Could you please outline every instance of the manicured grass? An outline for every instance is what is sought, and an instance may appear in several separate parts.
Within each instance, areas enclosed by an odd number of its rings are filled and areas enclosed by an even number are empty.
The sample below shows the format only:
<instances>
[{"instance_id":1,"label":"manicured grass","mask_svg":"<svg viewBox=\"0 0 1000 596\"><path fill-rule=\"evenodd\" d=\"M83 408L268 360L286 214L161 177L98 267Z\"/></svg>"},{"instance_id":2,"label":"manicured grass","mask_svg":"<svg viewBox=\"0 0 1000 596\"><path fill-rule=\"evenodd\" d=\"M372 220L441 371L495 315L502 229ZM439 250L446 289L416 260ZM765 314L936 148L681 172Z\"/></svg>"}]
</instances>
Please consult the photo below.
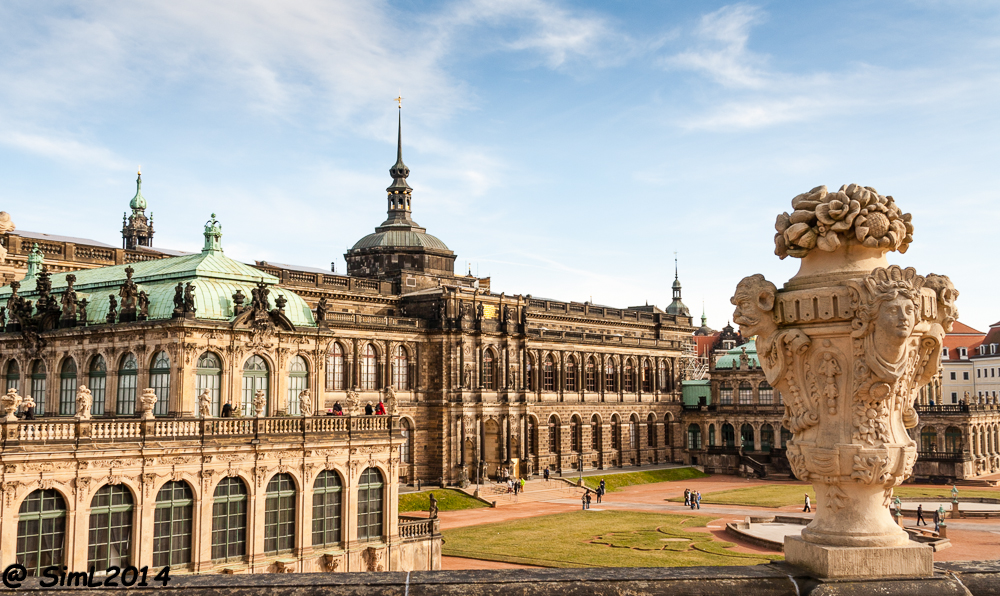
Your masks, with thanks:
<instances>
[{"instance_id":1,"label":"manicured grass","mask_svg":"<svg viewBox=\"0 0 1000 596\"><path fill-rule=\"evenodd\" d=\"M694 468L684 467L686 468L678 468L611 474L604 476L590 476L584 477L584 485L593 490L598 488L600 480L604 479L607 492L613 492L627 486L674 481L687 480L707 477L708 475Z\"/></svg>"},{"instance_id":2,"label":"manicured grass","mask_svg":"<svg viewBox=\"0 0 1000 596\"><path fill-rule=\"evenodd\" d=\"M485 503L481 502L460 491L449 489L436 489L422 492L401 494L399 498L399 513L419 511L429 511L429 496L432 492L438 501L439 511L449 511L488 507Z\"/></svg>"},{"instance_id":3,"label":"manicured grass","mask_svg":"<svg viewBox=\"0 0 1000 596\"><path fill-rule=\"evenodd\" d=\"M816 495L810 485L776 484L774 485L764 485L707 493L703 492L701 504L717 504L768 507L774 508L795 505L804 505L804 493L809 492L814 511L817 504ZM932 487L916 486L895 487L894 494L902 498L907 497L925 498L933 500L944 499L951 500L951 486ZM1000 498L1000 491L984 489L959 489L959 498ZM683 502L683 497L669 499L675 502Z\"/></svg>"},{"instance_id":4,"label":"manicured grass","mask_svg":"<svg viewBox=\"0 0 1000 596\"><path fill-rule=\"evenodd\" d=\"M443 531L444 538L443 555L559 568L753 565L765 563L780 556L739 553L727 549L734 544L716 540L709 532L687 532L684 528L703 527L711 518L622 511L604 511L592 510L551 515Z\"/></svg>"}]
</instances>

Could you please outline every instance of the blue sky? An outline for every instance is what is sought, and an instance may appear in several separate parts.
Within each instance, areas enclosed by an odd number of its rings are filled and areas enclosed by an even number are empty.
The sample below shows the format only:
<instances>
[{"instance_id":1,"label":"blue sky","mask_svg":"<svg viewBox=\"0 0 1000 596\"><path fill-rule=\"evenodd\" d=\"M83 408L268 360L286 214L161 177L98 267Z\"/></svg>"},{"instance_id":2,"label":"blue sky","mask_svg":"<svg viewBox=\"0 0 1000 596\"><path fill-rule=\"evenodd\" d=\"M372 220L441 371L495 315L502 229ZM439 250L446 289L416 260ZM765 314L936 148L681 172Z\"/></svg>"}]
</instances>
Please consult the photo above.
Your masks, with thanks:
<instances>
[{"instance_id":1,"label":"blue sky","mask_svg":"<svg viewBox=\"0 0 1000 596\"><path fill-rule=\"evenodd\" d=\"M458 254L458 268L493 276L493 290L615 305L669 304L674 251L678 251L685 303L698 315L704 302L711 325L718 328L732 315L728 299L740 278L759 271L779 285L797 271L797 260L773 257L773 222L793 196L820 184L862 183L892 196L914 219L915 241L906 255L891 254L889 261L950 276L960 291L961 320L981 329L1000 319L999 282L988 256L998 215L1000 104L1000 5L989 2L602 2L514 1L432 2L174 1L157 3L5 3L0 6L0 205L21 229L88 237L115 244L140 163L144 193L156 220L158 246L198 250L202 223L215 211L224 225L223 246L232 257L344 269L343 252L384 219L388 167L394 162L396 94L403 92L404 159L412 171L414 218Z\"/></svg>"}]
</instances>

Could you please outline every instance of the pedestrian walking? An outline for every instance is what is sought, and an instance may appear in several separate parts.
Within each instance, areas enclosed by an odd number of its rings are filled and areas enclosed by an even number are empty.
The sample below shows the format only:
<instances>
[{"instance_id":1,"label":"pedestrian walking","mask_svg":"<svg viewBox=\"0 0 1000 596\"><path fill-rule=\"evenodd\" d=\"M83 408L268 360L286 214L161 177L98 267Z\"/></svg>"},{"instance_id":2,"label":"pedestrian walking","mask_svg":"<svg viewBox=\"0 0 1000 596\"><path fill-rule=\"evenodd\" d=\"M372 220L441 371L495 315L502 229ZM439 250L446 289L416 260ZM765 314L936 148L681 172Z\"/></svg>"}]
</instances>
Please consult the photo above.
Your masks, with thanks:
<instances>
[{"instance_id":1,"label":"pedestrian walking","mask_svg":"<svg viewBox=\"0 0 1000 596\"><path fill-rule=\"evenodd\" d=\"M592 498L589 490L585 495L586 503L586 509L590 509Z\"/></svg>"},{"instance_id":2,"label":"pedestrian walking","mask_svg":"<svg viewBox=\"0 0 1000 596\"><path fill-rule=\"evenodd\" d=\"M916 515L917 519L917 523L918 527L922 522L924 526L929 524L924 520L923 515L922 504L918 504Z\"/></svg>"},{"instance_id":3,"label":"pedestrian walking","mask_svg":"<svg viewBox=\"0 0 1000 596\"><path fill-rule=\"evenodd\" d=\"M700 509L701 498L702 498L700 491L696 491L696 497L697 509L701 510Z\"/></svg>"},{"instance_id":4,"label":"pedestrian walking","mask_svg":"<svg viewBox=\"0 0 1000 596\"><path fill-rule=\"evenodd\" d=\"M685 489L684 494L684 505L689 507L690 503L690 491L689 489Z\"/></svg>"},{"instance_id":5,"label":"pedestrian walking","mask_svg":"<svg viewBox=\"0 0 1000 596\"><path fill-rule=\"evenodd\" d=\"M585 492L582 496L581 494L581 500L582 510L586 510L587 506L587 495Z\"/></svg>"},{"instance_id":6,"label":"pedestrian walking","mask_svg":"<svg viewBox=\"0 0 1000 596\"><path fill-rule=\"evenodd\" d=\"M602 493L606 492L605 484L605 480L602 478L599 483L599 487L602 492Z\"/></svg>"},{"instance_id":7,"label":"pedestrian walking","mask_svg":"<svg viewBox=\"0 0 1000 596\"><path fill-rule=\"evenodd\" d=\"M599 505L602 501L602 497L605 490L601 487L599 487L596 492L596 501Z\"/></svg>"},{"instance_id":8,"label":"pedestrian walking","mask_svg":"<svg viewBox=\"0 0 1000 596\"><path fill-rule=\"evenodd\" d=\"M935 510L933 516L933 521L935 528L935 532L940 532L940 525L941 519L940 515L939 510Z\"/></svg>"},{"instance_id":9,"label":"pedestrian walking","mask_svg":"<svg viewBox=\"0 0 1000 596\"><path fill-rule=\"evenodd\" d=\"M543 472L543 477L546 482L549 480L549 470L547 467Z\"/></svg>"},{"instance_id":10,"label":"pedestrian walking","mask_svg":"<svg viewBox=\"0 0 1000 596\"><path fill-rule=\"evenodd\" d=\"M805 496L804 507L803 512L812 512L811 507L811 502L808 493L806 493Z\"/></svg>"},{"instance_id":11,"label":"pedestrian walking","mask_svg":"<svg viewBox=\"0 0 1000 596\"><path fill-rule=\"evenodd\" d=\"M520 491L522 492L524 491L525 483L525 479L523 478L521 478L519 482L520 486Z\"/></svg>"}]
</instances>

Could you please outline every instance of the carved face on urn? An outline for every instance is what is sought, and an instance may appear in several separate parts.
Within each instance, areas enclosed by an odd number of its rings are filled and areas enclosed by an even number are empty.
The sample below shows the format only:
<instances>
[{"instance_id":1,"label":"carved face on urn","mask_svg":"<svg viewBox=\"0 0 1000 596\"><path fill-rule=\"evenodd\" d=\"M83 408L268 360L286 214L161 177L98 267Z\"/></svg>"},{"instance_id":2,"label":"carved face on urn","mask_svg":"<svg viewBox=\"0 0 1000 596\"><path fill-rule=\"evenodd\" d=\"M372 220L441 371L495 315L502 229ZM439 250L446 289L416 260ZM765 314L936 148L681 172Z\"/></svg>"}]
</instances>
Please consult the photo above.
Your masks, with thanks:
<instances>
[{"instance_id":1,"label":"carved face on urn","mask_svg":"<svg viewBox=\"0 0 1000 596\"><path fill-rule=\"evenodd\" d=\"M757 335L766 337L773 333L777 328L772 315L776 292L776 287L759 273L745 278L738 284L735 294L731 300L732 304L736 306L733 317L734 322L740 326L740 330L744 337L749 337Z\"/></svg>"},{"instance_id":2,"label":"carved face on urn","mask_svg":"<svg viewBox=\"0 0 1000 596\"><path fill-rule=\"evenodd\" d=\"M910 336L916 323L916 306L913 300L902 294L896 293L892 298L881 301L878 310L874 323L873 339L875 347L881 357L888 362L898 362L903 356L905 349L905 343Z\"/></svg>"}]
</instances>

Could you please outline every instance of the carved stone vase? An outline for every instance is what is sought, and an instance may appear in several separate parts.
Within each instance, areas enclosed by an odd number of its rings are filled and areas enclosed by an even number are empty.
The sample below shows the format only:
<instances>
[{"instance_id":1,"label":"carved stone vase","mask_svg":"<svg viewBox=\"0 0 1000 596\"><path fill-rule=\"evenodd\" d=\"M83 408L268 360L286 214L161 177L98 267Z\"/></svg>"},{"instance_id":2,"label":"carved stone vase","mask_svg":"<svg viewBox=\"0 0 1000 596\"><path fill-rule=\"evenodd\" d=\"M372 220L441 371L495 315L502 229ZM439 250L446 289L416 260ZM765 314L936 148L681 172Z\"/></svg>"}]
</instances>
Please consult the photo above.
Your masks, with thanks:
<instances>
[{"instance_id":1,"label":"carved stone vase","mask_svg":"<svg viewBox=\"0 0 1000 596\"><path fill-rule=\"evenodd\" d=\"M814 519L799 536L785 538L785 559L821 577L921 576L933 574L931 547L913 542L893 520L889 507L894 488L912 473L918 447L907 431L919 422L914 405L919 389L938 372L943 337L958 316L953 303L958 295L947 276L919 276L914 269L887 264L886 252L905 251L912 239L910 216L901 212L892 198L879 195L874 189L851 184L834 193L821 186L792 199L794 213L778 216L775 253L782 258L790 255L801 259L800 271L779 290L759 274L742 279L731 302L736 306L734 317L744 337L756 336L757 351L768 382L781 393L785 409L783 424L793 435L785 450L794 475L813 484L818 508Z\"/></svg>"}]
</instances>

